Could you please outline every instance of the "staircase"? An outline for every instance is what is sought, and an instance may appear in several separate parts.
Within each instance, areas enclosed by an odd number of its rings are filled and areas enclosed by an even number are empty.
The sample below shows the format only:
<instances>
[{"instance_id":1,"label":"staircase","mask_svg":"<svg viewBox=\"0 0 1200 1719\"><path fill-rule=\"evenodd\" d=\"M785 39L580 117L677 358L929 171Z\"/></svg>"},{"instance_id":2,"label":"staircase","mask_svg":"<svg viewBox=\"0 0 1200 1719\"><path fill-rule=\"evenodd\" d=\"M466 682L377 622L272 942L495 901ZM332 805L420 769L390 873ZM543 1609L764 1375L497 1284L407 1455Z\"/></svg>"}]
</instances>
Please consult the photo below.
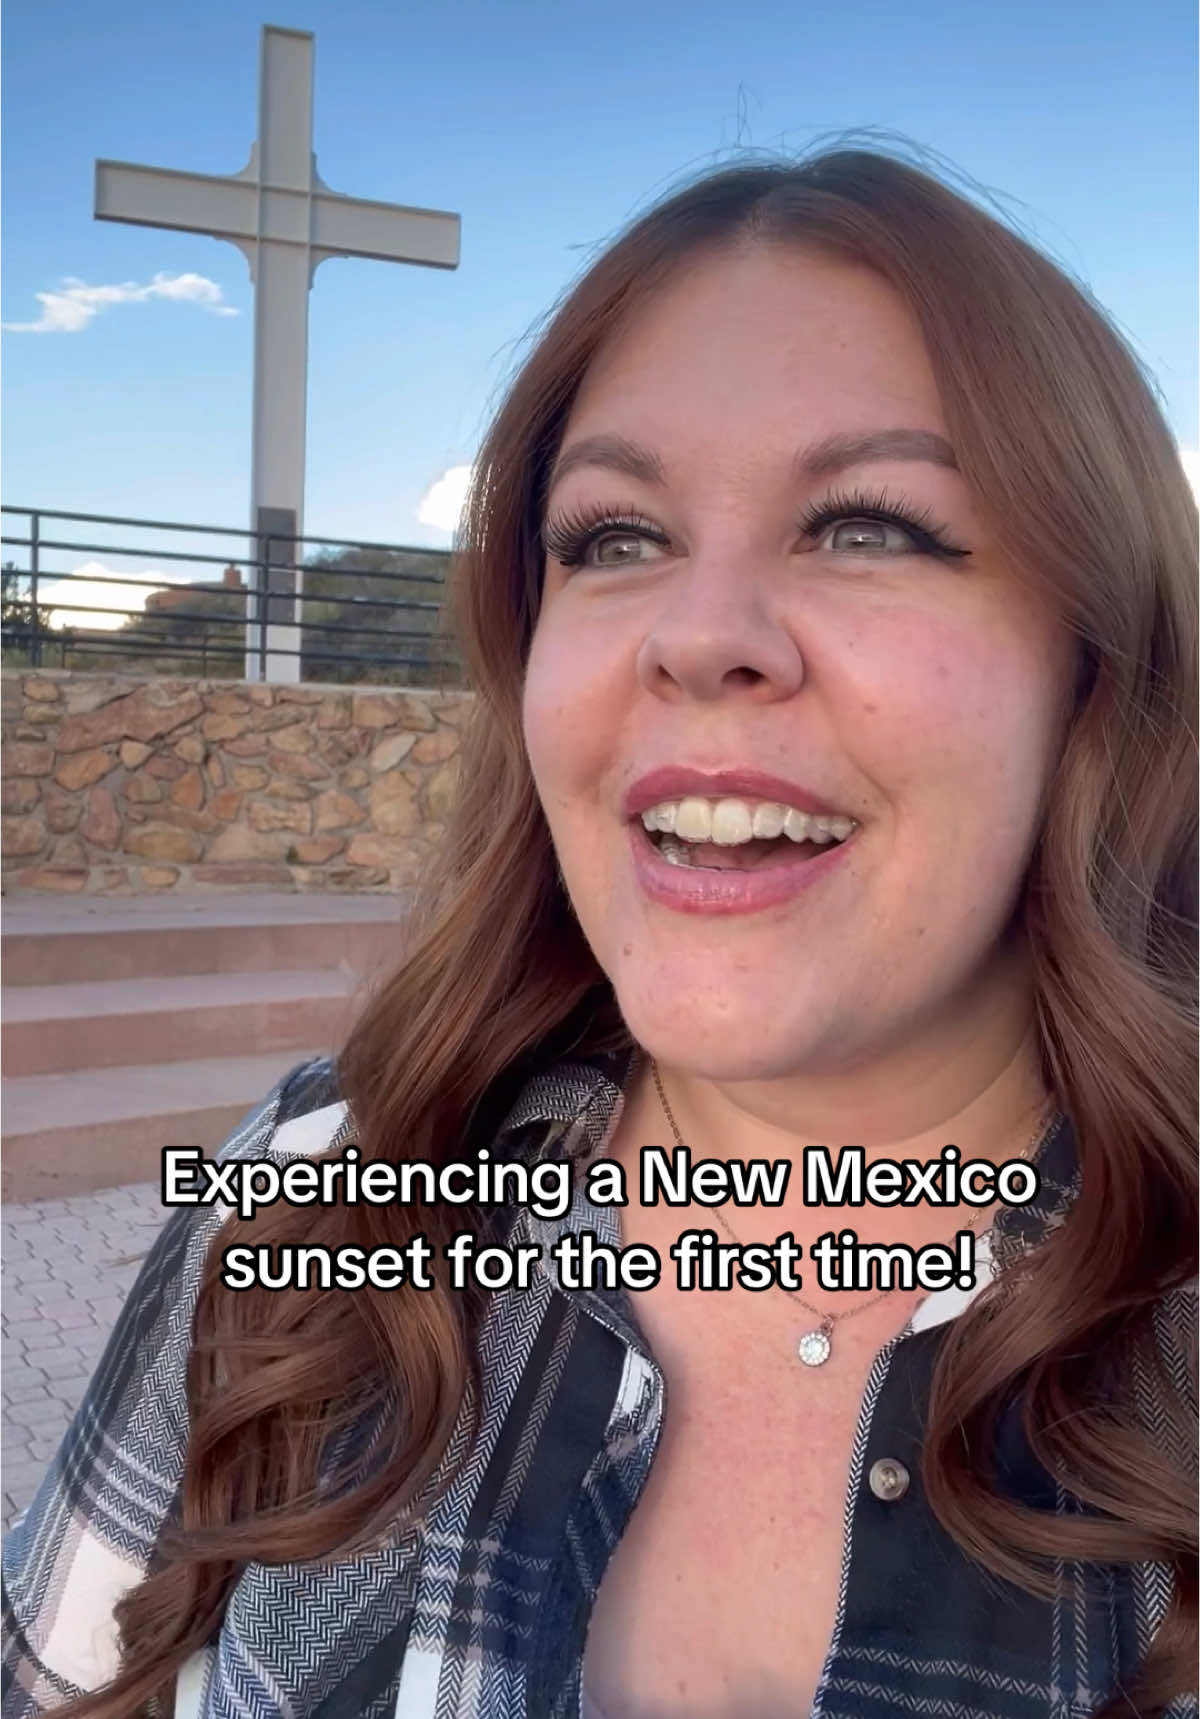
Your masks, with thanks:
<instances>
[{"instance_id":1,"label":"staircase","mask_svg":"<svg viewBox=\"0 0 1200 1719\"><path fill-rule=\"evenodd\" d=\"M2 951L3 1199L15 1203L158 1179L162 1147L196 1144L212 1152L283 1074L306 1058L336 1050L369 986L398 956L406 902L397 896L262 895L164 898L5 899L0 941Z\"/></svg>"}]
</instances>

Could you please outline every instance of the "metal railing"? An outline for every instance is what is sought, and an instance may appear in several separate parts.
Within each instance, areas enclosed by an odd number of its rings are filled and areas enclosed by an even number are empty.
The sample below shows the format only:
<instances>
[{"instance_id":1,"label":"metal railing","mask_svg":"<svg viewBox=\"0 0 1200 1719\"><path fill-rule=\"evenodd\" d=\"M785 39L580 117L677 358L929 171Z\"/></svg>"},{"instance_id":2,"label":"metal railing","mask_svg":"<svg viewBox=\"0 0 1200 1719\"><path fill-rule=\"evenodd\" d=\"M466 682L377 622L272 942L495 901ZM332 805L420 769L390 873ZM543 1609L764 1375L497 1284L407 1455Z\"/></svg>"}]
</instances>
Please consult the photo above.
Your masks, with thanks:
<instances>
[{"instance_id":1,"label":"metal railing","mask_svg":"<svg viewBox=\"0 0 1200 1719\"><path fill-rule=\"evenodd\" d=\"M299 679L450 686L461 684L457 654L442 624L442 596L450 553L418 547L326 538L261 535L243 529L9 506L2 507L3 610L0 629L4 664L94 669L119 658L136 659L143 674L192 672L235 679L267 680L277 658L300 657ZM90 559L108 557L127 565L115 568ZM203 576L214 567L224 570L218 582Z\"/></svg>"}]
</instances>

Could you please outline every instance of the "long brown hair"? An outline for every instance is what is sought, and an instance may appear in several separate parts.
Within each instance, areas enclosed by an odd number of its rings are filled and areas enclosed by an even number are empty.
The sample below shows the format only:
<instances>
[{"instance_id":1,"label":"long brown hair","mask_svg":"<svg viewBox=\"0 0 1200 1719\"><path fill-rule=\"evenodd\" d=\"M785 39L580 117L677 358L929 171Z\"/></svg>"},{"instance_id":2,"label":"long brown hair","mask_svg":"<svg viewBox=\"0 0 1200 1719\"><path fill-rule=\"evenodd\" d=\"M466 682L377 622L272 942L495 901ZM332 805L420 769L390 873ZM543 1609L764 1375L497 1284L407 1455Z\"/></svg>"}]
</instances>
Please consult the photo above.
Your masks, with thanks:
<instances>
[{"instance_id":1,"label":"long brown hair","mask_svg":"<svg viewBox=\"0 0 1200 1719\"><path fill-rule=\"evenodd\" d=\"M451 585L456 634L477 700L462 742L459 799L435 867L424 881L397 970L359 1018L338 1066L364 1157L463 1156L534 1066L628 1041L610 989L558 889L553 851L521 743L522 674L540 600L542 494L575 394L598 348L626 315L701 251L755 243L815 244L877 269L912 308L923 331L960 467L1012 563L1051 591L1080 644L1077 702L1025 893L1046 1074L1076 1130L1083 1187L1066 1223L1019 1268L1026 1294L985 1297L949 1329L937 1366L924 1457L929 1500L948 1533L993 1571L1044 1592L1048 1560L1163 1561L1175 1574L1175 1601L1138 1680L1110 1710L1152 1714L1191 1683L1196 1633L1189 1414L1178 1404L1180 1441L1140 1418L1131 1380L1154 1359L1154 1307L1196 1274L1195 929L1196 515L1177 452L1140 365L1085 291L1007 226L930 174L880 150L840 150L714 169L657 202L592 263L555 308L499 407L478 459ZM210 1262L198 1307L189 1379L190 1435L178 1522L161 1536L155 1573L119 1605L124 1667L114 1685L76 1710L105 1719L136 1712L215 1631L240 1561L310 1560L368 1543L426 1488L476 1376L477 1309L448 1292L345 1295L224 1291ZM411 1225L439 1243L436 1211L275 1207L222 1240L383 1245ZM1016 1392L1037 1455L1090 1510L1074 1517L1037 1514L998 1496L985 1467L989 1429ZM336 1491L318 1489L318 1466L333 1430L364 1409L364 1382L398 1380L406 1411L373 1467Z\"/></svg>"}]
</instances>

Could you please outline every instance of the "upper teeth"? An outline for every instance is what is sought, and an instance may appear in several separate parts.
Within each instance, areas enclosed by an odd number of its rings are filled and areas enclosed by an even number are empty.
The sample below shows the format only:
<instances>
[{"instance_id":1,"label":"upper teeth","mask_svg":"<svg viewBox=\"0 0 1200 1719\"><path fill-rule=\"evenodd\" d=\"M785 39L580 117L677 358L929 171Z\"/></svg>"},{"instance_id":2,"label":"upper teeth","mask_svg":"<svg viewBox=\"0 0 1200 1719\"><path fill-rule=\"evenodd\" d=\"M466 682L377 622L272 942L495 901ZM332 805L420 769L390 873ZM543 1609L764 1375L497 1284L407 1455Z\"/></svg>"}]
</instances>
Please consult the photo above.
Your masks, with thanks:
<instances>
[{"instance_id":1,"label":"upper teeth","mask_svg":"<svg viewBox=\"0 0 1200 1719\"><path fill-rule=\"evenodd\" d=\"M672 833L686 842L710 842L720 845L739 845L757 838L774 839L782 834L797 843L807 841L819 843L845 840L855 827L855 820L844 815L816 816L779 803L746 800L730 797L714 801L690 797L679 800L665 800L642 812L641 819L646 830Z\"/></svg>"}]
</instances>

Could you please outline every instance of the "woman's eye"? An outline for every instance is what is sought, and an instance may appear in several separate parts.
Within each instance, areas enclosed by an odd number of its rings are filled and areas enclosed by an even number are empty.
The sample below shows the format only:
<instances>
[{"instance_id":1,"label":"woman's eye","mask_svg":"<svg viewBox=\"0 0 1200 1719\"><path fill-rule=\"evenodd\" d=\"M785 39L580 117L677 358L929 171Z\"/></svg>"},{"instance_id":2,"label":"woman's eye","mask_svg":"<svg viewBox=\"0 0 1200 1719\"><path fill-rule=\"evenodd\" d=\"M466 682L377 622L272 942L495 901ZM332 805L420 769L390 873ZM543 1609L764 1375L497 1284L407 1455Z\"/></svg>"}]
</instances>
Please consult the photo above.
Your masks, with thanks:
<instances>
[{"instance_id":1,"label":"woman's eye","mask_svg":"<svg viewBox=\"0 0 1200 1719\"><path fill-rule=\"evenodd\" d=\"M607 531L595 536L582 552L585 565L617 567L644 559L643 555L630 553L631 546L634 550L656 547L640 533L629 531Z\"/></svg>"},{"instance_id":2,"label":"woman's eye","mask_svg":"<svg viewBox=\"0 0 1200 1719\"><path fill-rule=\"evenodd\" d=\"M881 521L863 519L839 522L830 527L819 547L855 553L891 553L909 551L915 547L911 533L896 525Z\"/></svg>"},{"instance_id":3,"label":"woman's eye","mask_svg":"<svg viewBox=\"0 0 1200 1719\"><path fill-rule=\"evenodd\" d=\"M879 501L856 496L832 496L810 510L799 524L807 548L851 557L927 556L947 561L965 559L970 553L950 543L944 529L925 516L911 518L881 497ZM677 548L660 526L632 511L599 517L547 519L540 534L545 551L567 569L619 570L651 564L659 553L670 556L687 551Z\"/></svg>"}]
</instances>

